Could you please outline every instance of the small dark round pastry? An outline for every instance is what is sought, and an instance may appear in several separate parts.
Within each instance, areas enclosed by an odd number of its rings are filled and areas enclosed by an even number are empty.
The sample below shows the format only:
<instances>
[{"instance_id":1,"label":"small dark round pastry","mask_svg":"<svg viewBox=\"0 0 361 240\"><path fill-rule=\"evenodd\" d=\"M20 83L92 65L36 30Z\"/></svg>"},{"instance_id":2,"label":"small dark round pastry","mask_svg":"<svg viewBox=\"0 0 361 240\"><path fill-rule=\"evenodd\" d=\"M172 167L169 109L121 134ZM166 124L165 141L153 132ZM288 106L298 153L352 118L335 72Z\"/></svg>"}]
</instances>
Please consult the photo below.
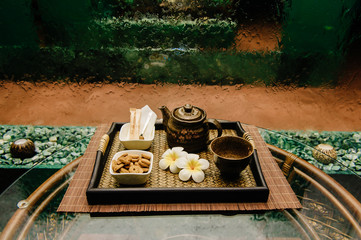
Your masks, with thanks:
<instances>
[{"instance_id":1,"label":"small dark round pastry","mask_svg":"<svg viewBox=\"0 0 361 240\"><path fill-rule=\"evenodd\" d=\"M22 158L20 159L30 158L34 156L35 154L35 146L33 142L29 139L18 139L11 144L10 149L11 154L13 158Z\"/></svg>"}]
</instances>

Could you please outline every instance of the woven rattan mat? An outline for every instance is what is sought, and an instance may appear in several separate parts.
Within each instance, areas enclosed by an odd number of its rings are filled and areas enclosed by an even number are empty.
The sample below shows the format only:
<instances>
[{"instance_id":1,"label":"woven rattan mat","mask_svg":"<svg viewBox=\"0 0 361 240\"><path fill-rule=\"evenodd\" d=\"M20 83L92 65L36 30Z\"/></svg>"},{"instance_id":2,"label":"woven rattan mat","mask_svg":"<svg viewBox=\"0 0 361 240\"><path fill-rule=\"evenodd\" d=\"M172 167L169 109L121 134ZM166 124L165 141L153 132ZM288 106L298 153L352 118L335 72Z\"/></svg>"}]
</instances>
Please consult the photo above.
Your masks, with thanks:
<instances>
[{"instance_id":1,"label":"woven rattan mat","mask_svg":"<svg viewBox=\"0 0 361 240\"><path fill-rule=\"evenodd\" d=\"M184 182L180 180L177 174L173 174L169 171L164 171L159 168L159 161L162 155L169 147L167 146L166 135L165 131L161 130L156 130L152 146L149 150L154 154L154 162L152 172L149 179L144 186L146 188L177 188L185 187L189 188L194 187L255 187L257 186L249 165L245 170L241 172L241 176L238 181L226 181L221 178L220 173L213 161L210 161L210 166L205 172L205 179L200 184L193 181ZM121 186L111 175L109 171L110 164L113 157L119 151L125 150L119 139L119 132L117 132L109 154L99 183L98 188L116 188ZM213 159L213 155L209 150L199 152L200 158L207 159ZM224 129L223 134L226 135L236 135L236 131L232 129ZM210 138L215 138L218 130L210 130Z\"/></svg>"},{"instance_id":2,"label":"woven rattan mat","mask_svg":"<svg viewBox=\"0 0 361 240\"><path fill-rule=\"evenodd\" d=\"M110 125L100 125L90 142L81 162L66 192L58 209L61 212L78 212L101 213L122 213L127 214L132 213L167 212L210 212L243 211L268 210L298 208L302 207L296 196L276 163L259 133L256 127L248 125L242 125L244 129L250 133L255 141L256 146L262 171L270 191L268 202L256 203L188 203L184 204L180 203L125 204L111 205L89 205L86 198L86 192L92 173L96 156L96 152L102 135L109 131ZM254 180L251 172L248 168L242 175L243 180L235 184L238 186L254 186ZM107 171L103 171L102 180L99 187L115 187L116 185L110 177L107 177ZM208 181L214 181L209 184L221 184L217 180L217 171L211 167L208 174L213 174L214 180L210 177L206 177L204 184ZM121 146L116 147L114 143L112 151L121 150ZM167 147L164 143L163 149L158 150L163 152ZM152 176L148 184L152 184L152 178L160 176ZM211 160L210 156L200 156ZM162 137L160 133L155 137ZM166 184L167 180L159 184ZM190 181L188 184L192 185L195 184ZM167 177L174 176L168 173ZM109 169L107 165L104 169Z\"/></svg>"}]
</instances>

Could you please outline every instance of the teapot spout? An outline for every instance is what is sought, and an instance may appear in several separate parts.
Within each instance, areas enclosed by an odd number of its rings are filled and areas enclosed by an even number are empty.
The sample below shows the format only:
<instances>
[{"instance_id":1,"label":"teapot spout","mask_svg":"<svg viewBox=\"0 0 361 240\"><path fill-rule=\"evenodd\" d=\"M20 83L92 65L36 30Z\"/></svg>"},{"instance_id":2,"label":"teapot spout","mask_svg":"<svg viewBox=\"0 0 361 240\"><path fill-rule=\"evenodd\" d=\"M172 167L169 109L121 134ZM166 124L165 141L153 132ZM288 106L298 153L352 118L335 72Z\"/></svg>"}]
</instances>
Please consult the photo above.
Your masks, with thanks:
<instances>
[{"instance_id":1,"label":"teapot spout","mask_svg":"<svg viewBox=\"0 0 361 240\"><path fill-rule=\"evenodd\" d=\"M163 124L165 127L168 126L168 122L171 115L171 113L169 109L165 106L161 106L160 108L159 106L159 110L162 112Z\"/></svg>"}]
</instances>

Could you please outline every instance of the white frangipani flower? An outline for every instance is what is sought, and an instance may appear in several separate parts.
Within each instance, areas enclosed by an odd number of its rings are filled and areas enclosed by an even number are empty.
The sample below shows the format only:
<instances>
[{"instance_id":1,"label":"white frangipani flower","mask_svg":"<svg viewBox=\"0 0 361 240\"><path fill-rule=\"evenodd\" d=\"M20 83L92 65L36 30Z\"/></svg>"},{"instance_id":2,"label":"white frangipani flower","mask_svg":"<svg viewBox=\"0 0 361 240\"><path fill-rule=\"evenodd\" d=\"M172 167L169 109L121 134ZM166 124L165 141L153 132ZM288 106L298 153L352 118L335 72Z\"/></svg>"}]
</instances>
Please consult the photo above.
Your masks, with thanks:
<instances>
[{"instance_id":1,"label":"white frangipani flower","mask_svg":"<svg viewBox=\"0 0 361 240\"><path fill-rule=\"evenodd\" d=\"M179 173L179 178L183 181L188 181L191 176L193 180L198 183L203 181L205 176L203 170L205 170L209 167L209 163L207 160L203 159L199 159L199 155L195 154L188 154L186 158L182 158L177 160L176 163L177 167L182 169Z\"/></svg>"},{"instance_id":2,"label":"white frangipani flower","mask_svg":"<svg viewBox=\"0 0 361 240\"><path fill-rule=\"evenodd\" d=\"M168 149L162 156L162 158L159 162L159 167L164 170L166 170L169 166L170 171L173 173L178 173L180 170L175 163L178 160L186 159L187 153L188 152L183 151L183 148L181 147L173 147L172 149Z\"/></svg>"}]
</instances>

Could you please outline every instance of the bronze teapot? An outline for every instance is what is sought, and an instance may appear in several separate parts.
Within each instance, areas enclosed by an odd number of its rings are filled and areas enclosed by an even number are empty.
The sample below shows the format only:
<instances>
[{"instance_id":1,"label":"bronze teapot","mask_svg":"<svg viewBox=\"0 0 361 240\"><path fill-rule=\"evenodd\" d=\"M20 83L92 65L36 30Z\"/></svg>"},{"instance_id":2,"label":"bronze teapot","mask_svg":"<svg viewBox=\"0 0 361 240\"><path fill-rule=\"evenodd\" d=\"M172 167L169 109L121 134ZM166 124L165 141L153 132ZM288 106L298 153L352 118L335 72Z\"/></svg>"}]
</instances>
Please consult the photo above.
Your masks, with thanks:
<instances>
[{"instance_id":1,"label":"bronze teapot","mask_svg":"<svg viewBox=\"0 0 361 240\"><path fill-rule=\"evenodd\" d=\"M210 142L209 137L209 125L211 124L215 126L218 131L218 137L222 135L222 128L220 124L217 120L213 119L206 119L206 112L200 108L193 106L190 104L185 104L184 106L176 108L171 112L165 105L159 108L161 110L163 117L163 123L166 134L169 147L183 147L185 151L190 152L198 152L204 150Z\"/></svg>"}]
</instances>

